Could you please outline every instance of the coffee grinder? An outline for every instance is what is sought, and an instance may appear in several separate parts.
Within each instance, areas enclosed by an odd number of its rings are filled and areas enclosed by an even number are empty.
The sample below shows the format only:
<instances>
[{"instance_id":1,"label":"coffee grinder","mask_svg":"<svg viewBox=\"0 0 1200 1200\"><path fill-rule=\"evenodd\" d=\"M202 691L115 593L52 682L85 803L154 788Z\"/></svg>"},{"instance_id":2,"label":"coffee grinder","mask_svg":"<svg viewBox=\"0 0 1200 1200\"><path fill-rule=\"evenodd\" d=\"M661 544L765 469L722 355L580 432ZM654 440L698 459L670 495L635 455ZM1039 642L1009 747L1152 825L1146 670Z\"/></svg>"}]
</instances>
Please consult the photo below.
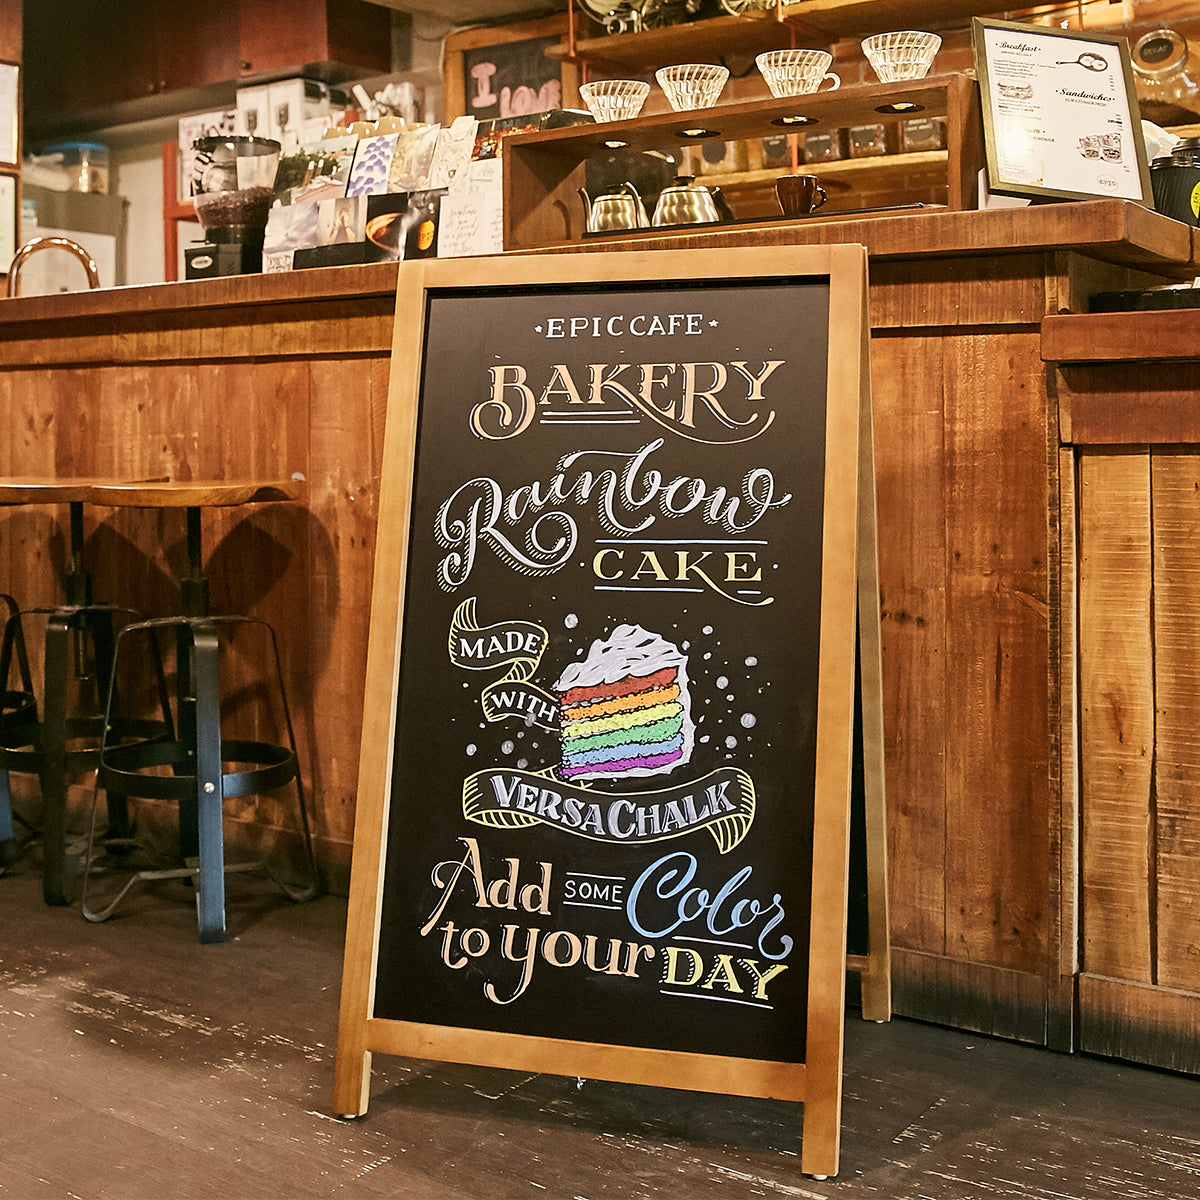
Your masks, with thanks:
<instances>
[{"instance_id":1,"label":"coffee grinder","mask_svg":"<svg viewBox=\"0 0 1200 1200\"><path fill-rule=\"evenodd\" d=\"M193 279L261 272L266 221L274 198L274 184L281 148L280 143L263 137L232 136L204 136L193 143L194 154L191 189L196 215L205 235L205 243L185 250L186 278Z\"/></svg>"}]
</instances>

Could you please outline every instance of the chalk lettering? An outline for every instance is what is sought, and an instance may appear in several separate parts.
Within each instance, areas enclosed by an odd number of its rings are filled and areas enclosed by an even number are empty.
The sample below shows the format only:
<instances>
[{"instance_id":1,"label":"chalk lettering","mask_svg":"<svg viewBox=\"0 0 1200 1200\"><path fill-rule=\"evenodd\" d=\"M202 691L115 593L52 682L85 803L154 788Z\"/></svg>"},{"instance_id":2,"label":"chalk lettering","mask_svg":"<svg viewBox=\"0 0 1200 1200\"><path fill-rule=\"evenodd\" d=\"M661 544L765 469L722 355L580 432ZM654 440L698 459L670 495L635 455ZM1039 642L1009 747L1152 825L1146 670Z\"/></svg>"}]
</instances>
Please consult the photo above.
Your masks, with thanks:
<instances>
[{"instance_id":1,"label":"chalk lettering","mask_svg":"<svg viewBox=\"0 0 1200 1200\"><path fill-rule=\"evenodd\" d=\"M764 957L774 960L787 958L794 942L788 934L776 934L769 950L767 938L786 917L780 894L775 893L769 902L737 894L752 878L753 868L747 864L725 880L714 894L704 887L692 885L699 865L695 856L685 851L677 851L660 858L646 868L631 887L626 905L626 914L632 927L644 938L663 938L686 926L699 922L714 937L725 937L754 927L759 951Z\"/></svg>"}]
</instances>

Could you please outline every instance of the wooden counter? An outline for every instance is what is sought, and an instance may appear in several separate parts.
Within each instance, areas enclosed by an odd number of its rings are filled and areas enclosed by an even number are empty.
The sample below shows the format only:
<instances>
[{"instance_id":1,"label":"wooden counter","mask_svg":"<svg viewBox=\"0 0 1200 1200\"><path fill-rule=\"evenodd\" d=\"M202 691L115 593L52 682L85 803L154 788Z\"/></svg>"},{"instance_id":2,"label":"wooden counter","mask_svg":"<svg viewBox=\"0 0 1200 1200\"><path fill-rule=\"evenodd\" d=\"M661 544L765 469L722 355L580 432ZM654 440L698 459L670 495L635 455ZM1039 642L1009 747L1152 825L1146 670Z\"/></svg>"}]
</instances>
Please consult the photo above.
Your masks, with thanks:
<instances>
[{"instance_id":1,"label":"wooden counter","mask_svg":"<svg viewBox=\"0 0 1200 1200\"><path fill-rule=\"evenodd\" d=\"M1078 613L1077 655L1062 654L1063 694L1078 693L1079 739L1079 1045L1085 1050L1200 1074L1200 767L1200 388L1200 309L1052 317L1042 323L1042 348L1060 410L1063 550L1062 610Z\"/></svg>"},{"instance_id":2,"label":"wooden counter","mask_svg":"<svg viewBox=\"0 0 1200 1200\"><path fill-rule=\"evenodd\" d=\"M870 254L887 740L886 748L896 1009L904 1014L1060 1046L1070 1045L1075 968L1071 789L1073 709L1060 684L1059 410L1048 398L1039 327L1047 315L1082 310L1088 293L1158 283L1195 273L1191 229L1130 204L1104 200L982 213L933 211L857 220L820 219L744 229L704 229L653 244L694 247L789 242L863 242ZM0 470L7 474L274 475L302 472L310 482L309 506L212 517L227 537L208 536L217 597L271 619L281 631L314 800L319 853L335 886L343 886L352 826L380 450L396 266L379 265L0 302L0 408L14 437L0 449ZM88 517L100 593L127 601L139 590L164 603L181 533L146 514L99 512ZM51 513L19 510L0 516L0 578L28 602L53 594L56 563L44 550ZM571 249L603 252L642 238Z\"/></svg>"},{"instance_id":3,"label":"wooden counter","mask_svg":"<svg viewBox=\"0 0 1200 1200\"><path fill-rule=\"evenodd\" d=\"M307 783L313 796L314 834L329 885L345 892L352 834L378 485L397 269L394 264L0 301L0 410L10 435L0 446L0 474L89 475L134 478L306 477L309 502L206 512L205 549L212 572L214 609L261 615L279 632ZM183 516L149 511L90 509L86 512L87 552L98 597L155 615L169 612L178 599L174 577L187 558ZM64 551L65 510L9 509L0 520L0 585L27 606L57 598ZM291 806L262 799L226 808L249 825L270 825Z\"/></svg>"}]
</instances>

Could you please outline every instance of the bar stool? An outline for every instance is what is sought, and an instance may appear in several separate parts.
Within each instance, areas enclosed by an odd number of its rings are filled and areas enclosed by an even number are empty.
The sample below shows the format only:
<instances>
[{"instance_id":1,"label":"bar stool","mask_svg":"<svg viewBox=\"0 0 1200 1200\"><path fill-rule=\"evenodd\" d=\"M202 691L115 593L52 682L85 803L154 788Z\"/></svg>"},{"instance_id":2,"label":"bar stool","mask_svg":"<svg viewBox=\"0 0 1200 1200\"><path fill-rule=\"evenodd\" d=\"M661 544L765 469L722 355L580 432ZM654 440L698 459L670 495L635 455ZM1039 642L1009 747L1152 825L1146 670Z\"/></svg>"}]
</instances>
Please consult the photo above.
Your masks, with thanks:
<instances>
[{"instance_id":1,"label":"bar stool","mask_svg":"<svg viewBox=\"0 0 1200 1200\"><path fill-rule=\"evenodd\" d=\"M264 868L291 899L304 902L317 894L318 880L297 750L275 634L268 622L243 615L211 615L201 542L202 509L301 499L306 491L302 481L181 482L98 486L89 495L94 503L119 507L187 509L188 572L181 582L181 612L175 616L131 623L118 634L113 663L119 662L126 643L143 634L155 645L159 632L175 632L177 734L172 738L137 744L102 741L83 889L84 918L96 922L109 918L134 884L151 880L186 879L195 882L199 939L205 943L221 941L225 935L225 874ZM287 745L223 737L220 704L221 630L249 624L264 628L269 638ZM100 874L98 851L129 852L133 839L99 835L95 817L100 787L118 796L171 801L178 805L181 866L135 869L113 897L94 901L94 885ZM278 789L294 783L297 796L305 878L298 885L283 880L265 860L225 864L222 800ZM110 696L105 721L115 722L115 697Z\"/></svg>"},{"instance_id":2,"label":"bar stool","mask_svg":"<svg viewBox=\"0 0 1200 1200\"><path fill-rule=\"evenodd\" d=\"M22 620L36 615L45 617L42 713L40 722L27 706L19 719L6 719L0 729L0 773L7 798L9 771L38 775L42 802L43 898L48 905L70 904L72 890L67 881L67 780L96 768L104 720L98 705L111 684L115 615L136 618L139 614L124 607L94 602L90 576L84 565L83 507L95 481L91 479L0 479L0 506L68 504L69 512L70 559L63 581L63 601L59 604L28 609L9 615L0 647L0 689L9 695L13 661L21 674L20 691L31 691ZM158 670L164 720L124 719L109 734L114 740L139 741L162 736L166 729L166 690L160 662ZM93 678L98 702L93 712L71 707L67 697L72 685ZM118 826L124 818L123 804L115 800L110 807L110 821Z\"/></svg>"},{"instance_id":3,"label":"bar stool","mask_svg":"<svg viewBox=\"0 0 1200 1200\"><path fill-rule=\"evenodd\" d=\"M0 716L0 736L9 731L37 721L37 707L25 644L19 621L15 625L15 637L9 638L9 624L18 614L17 602L8 594L0 594L0 602L8 612L4 625L4 636L0 646ZM0 767L0 873L18 858L19 846L16 839L11 806L11 790L8 770ZM12 657L16 654L19 688L9 688Z\"/></svg>"}]
</instances>

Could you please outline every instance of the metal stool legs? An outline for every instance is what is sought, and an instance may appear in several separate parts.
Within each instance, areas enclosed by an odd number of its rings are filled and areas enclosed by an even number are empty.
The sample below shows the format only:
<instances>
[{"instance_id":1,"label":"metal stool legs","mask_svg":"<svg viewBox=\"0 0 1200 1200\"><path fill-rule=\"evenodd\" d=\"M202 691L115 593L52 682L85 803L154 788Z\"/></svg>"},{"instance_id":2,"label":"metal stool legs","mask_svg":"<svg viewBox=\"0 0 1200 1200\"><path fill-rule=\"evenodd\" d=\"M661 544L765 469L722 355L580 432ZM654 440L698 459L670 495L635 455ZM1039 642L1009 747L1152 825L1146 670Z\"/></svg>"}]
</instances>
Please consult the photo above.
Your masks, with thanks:
<instances>
[{"instance_id":1,"label":"metal stool legs","mask_svg":"<svg viewBox=\"0 0 1200 1200\"><path fill-rule=\"evenodd\" d=\"M68 781L72 776L95 769L103 724L98 708L110 683L114 657L114 615L138 616L131 610L92 602L91 579L84 565L83 503L76 488L69 488L70 563L63 580L64 603L20 612L11 604L0 653L0 684L5 696L5 719L0 726L0 793L9 808L9 771L38 775L42 806L43 897L49 906L71 903L74 879L68 879L67 820ZM31 616L45 616L42 713L40 721L31 702L18 717L8 715L10 698L27 693L33 700L22 621ZM163 736L170 728L162 661L155 659L163 721L129 719L120 726L119 737L141 739ZM94 681L95 705L81 712L69 712L68 693L73 682ZM22 693L9 692L14 653L21 678ZM114 805L110 816L117 823L123 810Z\"/></svg>"},{"instance_id":2,"label":"metal stool legs","mask_svg":"<svg viewBox=\"0 0 1200 1200\"><path fill-rule=\"evenodd\" d=\"M119 659L125 640L141 632L175 629L178 647L177 682L178 737L171 741L101 747L93 821L84 880L83 913L89 921L107 920L136 883L154 879L194 879L200 942L219 942L225 937L225 874L264 868L289 897L297 901L311 899L317 892L317 871L294 734L274 631L264 621L241 616L161 618L129 625L118 635L116 653ZM220 732L220 625L253 625L263 627L269 636L287 739L286 747L255 741L223 739ZM116 895L103 901L94 900L94 885L100 874L97 852L127 844L121 839L102 839L95 826L100 787L112 794L173 801L178 805L181 866L135 870ZM283 881L264 860L226 865L223 829L223 800L261 793L293 782L297 792L306 879L297 886ZM115 720L110 701L108 721Z\"/></svg>"},{"instance_id":3,"label":"metal stool legs","mask_svg":"<svg viewBox=\"0 0 1200 1200\"><path fill-rule=\"evenodd\" d=\"M0 734L36 722L37 711L26 649L19 622L15 621L18 611L16 602L8 595L0 594L0 602L8 611L0 648ZM0 871L6 869L18 856L20 848L16 839L11 806L11 790L8 770L0 767ZM9 688L14 653L18 671L18 688Z\"/></svg>"},{"instance_id":4,"label":"metal stool legs","mask_svg":"<svg viewBox=\"0 0 1200 1200\"><path fill-rule=\"evenodd\" d=\"M121 740L143 741L166 736L170 729L165 677L159 656L154 661L162 719L120 718L115 729L109 729L101 715L69 715L67 691L72 679L94 676L98 698L111 689L114 660L113 615L138 615L114 606L84 604L34 610L11 617L6 628L4 657L10 642L23 647L22 617L39 615L47 617L44 639L44 687L41 721L32 718L0 729L0 772L15 771L38 775L42 805L43 901L58 907L73 902L74 880L68 878L67 813L68 779L96 768L103 733ZM124 820L124 803L117 797L109 805L110 822L119 826ZM92 658L90 668L83 660L90 645Z\"/></svg>"}]
</instances>

